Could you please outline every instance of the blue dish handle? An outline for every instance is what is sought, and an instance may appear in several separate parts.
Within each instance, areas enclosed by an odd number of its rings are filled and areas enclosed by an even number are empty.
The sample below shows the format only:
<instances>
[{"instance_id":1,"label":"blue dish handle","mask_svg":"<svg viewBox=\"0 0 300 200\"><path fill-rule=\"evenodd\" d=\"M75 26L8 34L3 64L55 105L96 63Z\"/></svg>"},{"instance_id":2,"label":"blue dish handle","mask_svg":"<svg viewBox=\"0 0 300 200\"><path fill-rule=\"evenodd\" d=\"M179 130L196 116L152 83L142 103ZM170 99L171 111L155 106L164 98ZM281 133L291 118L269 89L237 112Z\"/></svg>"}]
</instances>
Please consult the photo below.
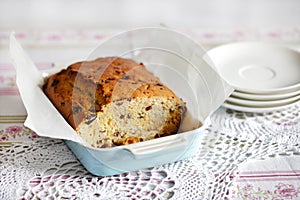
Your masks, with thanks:
<instances>
[{"instance_id":1,"label":"blue dish handle","mask_svg":"<svg viewBox=\"0 0 300 200\"><path fill-rule=\"evenodd\" d=\"M177 138L176 136L173 140L170 140L170 138L161 138L158 140L154 140L143 145L130 145L125 148L128 151L136 158L134 159L142 159L148 157L150 157L159 153L165 152L168 151L173 151L176 149L183 149L183 147L187 146L188 142L186 138L181 135L179 137L179 134Z\"/></svg>"}]
</instances>

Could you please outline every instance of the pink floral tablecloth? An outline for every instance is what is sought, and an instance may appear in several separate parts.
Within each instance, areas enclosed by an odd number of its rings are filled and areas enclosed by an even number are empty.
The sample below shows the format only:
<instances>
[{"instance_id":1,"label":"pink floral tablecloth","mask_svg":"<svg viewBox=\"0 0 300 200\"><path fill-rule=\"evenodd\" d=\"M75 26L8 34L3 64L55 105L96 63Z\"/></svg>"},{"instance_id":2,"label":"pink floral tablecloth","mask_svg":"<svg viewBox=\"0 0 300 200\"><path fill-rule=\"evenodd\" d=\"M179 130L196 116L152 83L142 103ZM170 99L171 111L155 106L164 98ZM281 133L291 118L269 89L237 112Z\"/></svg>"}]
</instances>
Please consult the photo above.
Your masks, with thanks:
<instances>
[{"instance_id":1,"label":"pink floral tablecloth","mask_svg":"<svg viewBox=\"0 0 300 200\"><path fill-rule=\"evenodd\" d=\"M234 184L235 190L233 190L234 194L237 198L254 200L255 199L296 199L300 198L300 156L281 156L273 158L269 158L265 160L257 161L258 160L250 161L240 165L236 173Z\"/></svg>"}]
</instances>

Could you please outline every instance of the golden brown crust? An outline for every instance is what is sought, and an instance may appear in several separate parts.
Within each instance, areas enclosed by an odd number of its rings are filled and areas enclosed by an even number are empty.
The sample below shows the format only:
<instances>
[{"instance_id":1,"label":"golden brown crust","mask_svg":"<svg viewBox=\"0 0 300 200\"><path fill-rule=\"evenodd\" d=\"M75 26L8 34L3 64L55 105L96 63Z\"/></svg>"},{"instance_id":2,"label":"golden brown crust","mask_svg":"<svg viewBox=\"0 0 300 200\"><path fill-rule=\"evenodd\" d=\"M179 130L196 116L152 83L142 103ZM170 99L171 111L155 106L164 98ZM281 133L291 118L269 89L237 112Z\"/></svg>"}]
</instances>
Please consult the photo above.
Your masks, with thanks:
<instances>
[{"instance_id":1,"label":"golden brown crust","mask_svg":"<svg viewBox=\"0 0 300 200\"><path fill-rule=\"evenodd\" d=\"M80 62L73 64L66 69L49 77L46 81L43 88L44 92L70 125L76 130L79 124L85 121L87 124L94 120L97 112L100 112L102 107L112 101L117 101L125 98L148 97L146 98L156 97L177 98L179 103L183 104L173 92L159 81L159 79L148 72L143 64L139 64L132 60L116 57L108 57L104 58L99 58L93 61Z\"/></svg>"}]
</instances>

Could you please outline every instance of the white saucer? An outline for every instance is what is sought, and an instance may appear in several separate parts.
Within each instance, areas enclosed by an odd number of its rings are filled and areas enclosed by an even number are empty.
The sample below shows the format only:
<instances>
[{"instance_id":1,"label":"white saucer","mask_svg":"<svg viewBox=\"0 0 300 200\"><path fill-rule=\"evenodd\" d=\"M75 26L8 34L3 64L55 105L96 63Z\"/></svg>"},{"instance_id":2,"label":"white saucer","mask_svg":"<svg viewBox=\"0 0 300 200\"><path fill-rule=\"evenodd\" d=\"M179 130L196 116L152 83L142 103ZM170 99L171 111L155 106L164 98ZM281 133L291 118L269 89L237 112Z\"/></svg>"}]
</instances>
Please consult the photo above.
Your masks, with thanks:
<instances>
[{"instance_id":1,"label":"white saucer","mask_svg":"<svg viewBox=\"0 0 300 200\"><path fill-rule=\"evenodd\" d=\"M249 42L240 42L220 46L210 50L207 54L213 62L222 77L231 85L236 89L245 92L260 94L262 93L267 94L293 90L300 87L300 53L289 48L265 43Z\"/></svg>"},{"instance_id":2,"label":"white saucer","mask_svg":"<svg viewBox=\"0 0 300 200\"><path fill-rule=\"evenodd\" d=\"M274 106L274 107L283 105L291 103L298 100L299 102L300 98L300 95L299 95L289 98L277 100L264 101L258 100L251 100L241 99L233 97L229 97L227 100L227 103L240 104L238 105L245 106L251 106L260 107L270 107Z\"/></svg>"},{"instance_id":3,"label":"white saucer","mask_svg":"<svg viewBox=\"0 0 300 200\"><path fill-rule=\"evenodd\" d=\"M240 92L235 90L231 95L233 97L241 98L251 100L276 100L283 99L295 96L300 94L300 87L299 90L298 90L291 92L286 93L270 94L256 94L246 93Z\"/></svg>"},{"instance_id":4,"label":"white saucer","mask_svg":"<svg viewBox=\"0 0 300 200\"><path fill-rule=\"evenodd\" d=\"M222 104L223 107L234 110L245 112L251 112L262 113L266 112L279 111L295 105L299 104L299 101L296 101L289 104L286 104L278 106L272 107L250 107L238 105L236 105L229 103L226 102Z\"/></svg>"}]
</instances>

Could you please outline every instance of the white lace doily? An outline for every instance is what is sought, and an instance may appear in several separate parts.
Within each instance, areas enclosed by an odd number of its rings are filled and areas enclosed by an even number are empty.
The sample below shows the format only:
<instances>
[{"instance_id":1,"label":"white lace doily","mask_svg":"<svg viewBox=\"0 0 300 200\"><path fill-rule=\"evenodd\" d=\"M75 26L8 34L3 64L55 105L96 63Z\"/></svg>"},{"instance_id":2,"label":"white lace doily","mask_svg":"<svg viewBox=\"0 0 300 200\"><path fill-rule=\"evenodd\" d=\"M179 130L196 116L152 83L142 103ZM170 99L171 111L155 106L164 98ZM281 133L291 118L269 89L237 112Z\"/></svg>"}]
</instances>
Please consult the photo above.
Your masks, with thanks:
<instances>
[{"instance_id":1,"label":"white lace doily","mask_svg":"<svg viewBox=\"0 0 300 200\"><path fill-rule=\"evenodd\" d=\"M106 177L96 177L86 171L69 150L62 140L39 137L19 123L0 123L0 199L124 199L231 199L230 191L237 166L251 158L262 159L279 156L300 154L300 106L299 104L284 111L260 114L238 112L221 108L212 115L212 125L204 134L197 155L187 160L155 167L125 174Z\"/></svg>"}]
</instances>

